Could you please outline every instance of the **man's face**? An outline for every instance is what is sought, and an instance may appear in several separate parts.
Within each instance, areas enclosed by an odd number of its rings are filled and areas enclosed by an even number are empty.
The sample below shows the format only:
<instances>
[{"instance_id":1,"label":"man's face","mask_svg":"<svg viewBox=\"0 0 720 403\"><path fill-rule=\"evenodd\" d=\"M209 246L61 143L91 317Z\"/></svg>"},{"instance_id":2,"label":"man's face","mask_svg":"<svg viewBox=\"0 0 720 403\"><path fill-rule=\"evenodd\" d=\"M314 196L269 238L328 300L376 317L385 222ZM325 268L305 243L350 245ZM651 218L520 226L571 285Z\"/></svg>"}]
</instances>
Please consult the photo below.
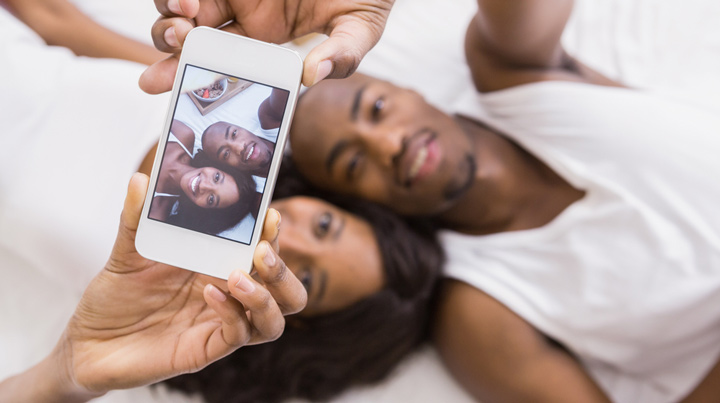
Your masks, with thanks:
<instances>
[{"instance_id":1,"label":"man's face","mask_svg":"<svg viewBox=\"0 0 720 403\"><path fill-rule=\"evenodd\" d=\"M263 169L269 166L272 156L272 151L267 143L245 129L226 122L217 122L207 128L202 137L202 142L203 150L210 159L224 165L241 170L246 170Z\"/></svg>"},{"instance_id":2,"label":"man's face","mask_svg":"<svg viewBox=\"0 0 720 403\"><path fill-rule=\"evenodd\" d=\"M378 202L406 215L430 215L439 213L448 208L473 179L474 171L470 142L460 126L452 118L425 102L419 94L367 76L356 74L347 79L324 81L314 86L301 98L291 131L292 156L302 174L316 185L322 188Z\"/></svg>"}]
</instances>

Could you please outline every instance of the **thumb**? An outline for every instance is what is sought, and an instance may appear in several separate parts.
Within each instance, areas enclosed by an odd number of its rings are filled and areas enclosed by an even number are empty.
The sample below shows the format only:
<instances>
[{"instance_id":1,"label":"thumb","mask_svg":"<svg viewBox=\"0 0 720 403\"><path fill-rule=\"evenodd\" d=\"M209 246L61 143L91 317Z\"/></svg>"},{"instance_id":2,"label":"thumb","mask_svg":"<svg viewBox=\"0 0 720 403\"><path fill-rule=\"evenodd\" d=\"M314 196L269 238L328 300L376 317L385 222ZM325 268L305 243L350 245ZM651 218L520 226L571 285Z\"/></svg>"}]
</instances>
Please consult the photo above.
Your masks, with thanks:
<instances>
[{"instance_id":1,"label":"thumb","mask_svg":"<svg viewBox=\"0 0 720 403\"><path fill-rule=\"evenodd\" d=\"M128 187L128 191L126 196L121 220L121 224L129 230L135 232L137 229L141 214L149 182L149 179L147 175L137 172L131 178Z\"/></svg>"},{"instance_id":2,"label":"thumb","mask_svg":"<svg viewBox=\"0 0 720 403\"><path fill-rule=\"evenodd\" d=\"M146 69L141 75L138 82L141 89L149 94L159 94L171 90L172 88L179 62L179 55L172 55L167 58L157 62Z\"/></svg>"},{"instance_id":3,"label":"thumb","mask_svg":"<svg viewBox=\"0 0 720 403\"><path fill-rule=\"evenodd\" d=\"M303 84L308 87L326 78L344 78L349 76L356 70L364 56L373 48L380 38L384 29L384 21L371 24L359 19L348 17L337 24L332 30L327 40L315 47L305 58L303 74Z\"/></svg>"},{"instance_id":4,"label":"thumb","mask_svg":"<svg viewBox=\"0 0 720 403\"><path fill-rule=\"evenodd\" d=\"M129 253L135 253L135 238L149 181L148 177L141 173L135 173L130 180L121 217L118 233L113 251L113 257L118 258Z\"/></svg>"}]
</instances>

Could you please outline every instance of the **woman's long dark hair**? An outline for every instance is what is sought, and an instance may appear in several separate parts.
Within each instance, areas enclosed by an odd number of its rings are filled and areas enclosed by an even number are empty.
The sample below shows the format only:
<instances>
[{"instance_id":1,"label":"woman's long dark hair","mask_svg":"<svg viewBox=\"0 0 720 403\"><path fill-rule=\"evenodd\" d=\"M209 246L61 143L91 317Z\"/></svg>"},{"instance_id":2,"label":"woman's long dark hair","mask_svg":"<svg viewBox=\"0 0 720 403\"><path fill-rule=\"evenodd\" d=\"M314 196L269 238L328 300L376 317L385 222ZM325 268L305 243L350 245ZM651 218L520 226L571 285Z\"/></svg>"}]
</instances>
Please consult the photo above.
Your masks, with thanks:
<instances>
[{"instance_id":1,"label":"woman's long dark hair","mask_svg":"<svg viewBox=\"0 0 720 403\"><path fill-rule=\"evenodd\" d=\"M274 199L301 195L317 197L330 202L368 221L373 229L379 245L386 277L386 285L382 290L341 311L310 318L290 317L283 335L275 342L243 348L197 373L185 375L165 381L170 387L189 393L200 393L207 402L275 402L294 397L315 400L327 400L351 386L374 383L381 380L407 355L427 339L431 302L443 260L443 253L435 237L435 232L428 222L405 222L380 206L345 197L331 195L312 188L295 173L290 163L286 158L275 190Z\"/></svg>"},{"instance_id":2,"label":"woman's long dark hair","mask_svg":"<svg viewBox=\"0 0 720 403\"><path fill-rule=\"evenodd\" d=\"M247 173L222 171L227 175L231 176L236 182L240 197L239 201L225 208L204 208L197 205L181 191L177 214L169 216L166 222L179 226L208 234L215 235L234 226L250 213L255 214L260 195L256 190L256 184L251 175ZM212 165L202 165L193 160L192 165L199 168Z\"/></svg>"}]
</instances>

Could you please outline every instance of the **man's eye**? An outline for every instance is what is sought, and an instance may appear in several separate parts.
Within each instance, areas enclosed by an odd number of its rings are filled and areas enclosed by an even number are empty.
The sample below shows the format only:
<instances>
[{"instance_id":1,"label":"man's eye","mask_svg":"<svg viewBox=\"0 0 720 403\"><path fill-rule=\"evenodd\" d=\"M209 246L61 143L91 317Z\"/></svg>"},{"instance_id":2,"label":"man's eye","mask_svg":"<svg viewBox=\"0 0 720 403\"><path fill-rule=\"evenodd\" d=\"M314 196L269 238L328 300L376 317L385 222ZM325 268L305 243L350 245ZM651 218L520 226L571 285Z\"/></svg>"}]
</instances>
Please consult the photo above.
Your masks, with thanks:
<instances>
[{"instance_id":1,"label":"man's eye","mask_svg":"<svg viewBox=\"0 0 720 403\"><path fill-rule=\"evenodd\" d=\"M371 115L374 120L376 120L380 117L380 113L381 113L385 105L385 102L384 97L380 97L380 98L376 100L372 107Z\"/></svg>"},{"instance_id":2,"label":"man's eye","mask_svg":"<svg viewBox=\"0 0 720 403\"><path fill-rule=\"evenodd\" d=\"M327 235L331 227L333 218L331 212L326 212L321 214L317 222L316 235L321 238Z\"/></svg>"},{"instance_id":3,"label":"man's eye","mask_svg":"<svg viewBox=\"0 0 720 403\"><path fill-rule=\"evenodd\" d=\"M228 160L230 153L228 149L224 150L224 151L222 155L222 157L224 160Z\"/></svg>"},{"instance_id":4,"label":"man's eye","mask_svg":"<svg viewBox=\"0 0 720 403\"><path fill-rule=\"evenodd\" d=\"M361 152L358 152L353 155L348 163L347 167L346 176L348 181L353 180L356 176L358 171L362 156Z\"/></svg>"},{"instance_id":5,"label":"man's eye","mask_svg":"<svg viewBox=\"0 0 720 403\"><path fill-rule=\"evenodd\" d=\"M215 196L214 194L210 194L212 195L208 196L207 202L208 206L212 207L214 205L215 201Z\"/></svg>"},{"instance_id":6,"label":"man's eye","mask_svg":"<svg viewBox=\"0 0 720 403\"><path fill-rule=\"evenodd\" d=\"M235 139L237 135L237 129L234 129L232 134L232 138Z\"/></svg>"}]
</instances>

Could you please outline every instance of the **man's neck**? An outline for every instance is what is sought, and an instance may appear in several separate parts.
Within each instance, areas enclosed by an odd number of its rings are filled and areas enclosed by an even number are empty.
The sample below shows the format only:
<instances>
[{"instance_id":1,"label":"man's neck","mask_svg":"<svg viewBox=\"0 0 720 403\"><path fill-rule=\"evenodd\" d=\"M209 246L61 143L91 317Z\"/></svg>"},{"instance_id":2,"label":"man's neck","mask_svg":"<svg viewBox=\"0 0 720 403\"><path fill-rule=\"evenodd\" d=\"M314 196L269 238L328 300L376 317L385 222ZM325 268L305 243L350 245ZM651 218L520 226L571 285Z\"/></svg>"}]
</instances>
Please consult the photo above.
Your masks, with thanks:
<instances>
[{"instance_id":1,"label":"man's neck","mask_svg":"<svg viewBox=\"0 0 720 403\"><path fill-rule=\"evenodd\" d=\"M465 193L457 199L453 206L438 217L439 223L444 227L465 233L479 235L533 228L545 225L572 203L582 197L583 192L572 187L544 163L515 143L492 128L459 115L456 119L468 136L472 143L472 151L476 161L474 180Z\"/></svg>"}]
</instances>

